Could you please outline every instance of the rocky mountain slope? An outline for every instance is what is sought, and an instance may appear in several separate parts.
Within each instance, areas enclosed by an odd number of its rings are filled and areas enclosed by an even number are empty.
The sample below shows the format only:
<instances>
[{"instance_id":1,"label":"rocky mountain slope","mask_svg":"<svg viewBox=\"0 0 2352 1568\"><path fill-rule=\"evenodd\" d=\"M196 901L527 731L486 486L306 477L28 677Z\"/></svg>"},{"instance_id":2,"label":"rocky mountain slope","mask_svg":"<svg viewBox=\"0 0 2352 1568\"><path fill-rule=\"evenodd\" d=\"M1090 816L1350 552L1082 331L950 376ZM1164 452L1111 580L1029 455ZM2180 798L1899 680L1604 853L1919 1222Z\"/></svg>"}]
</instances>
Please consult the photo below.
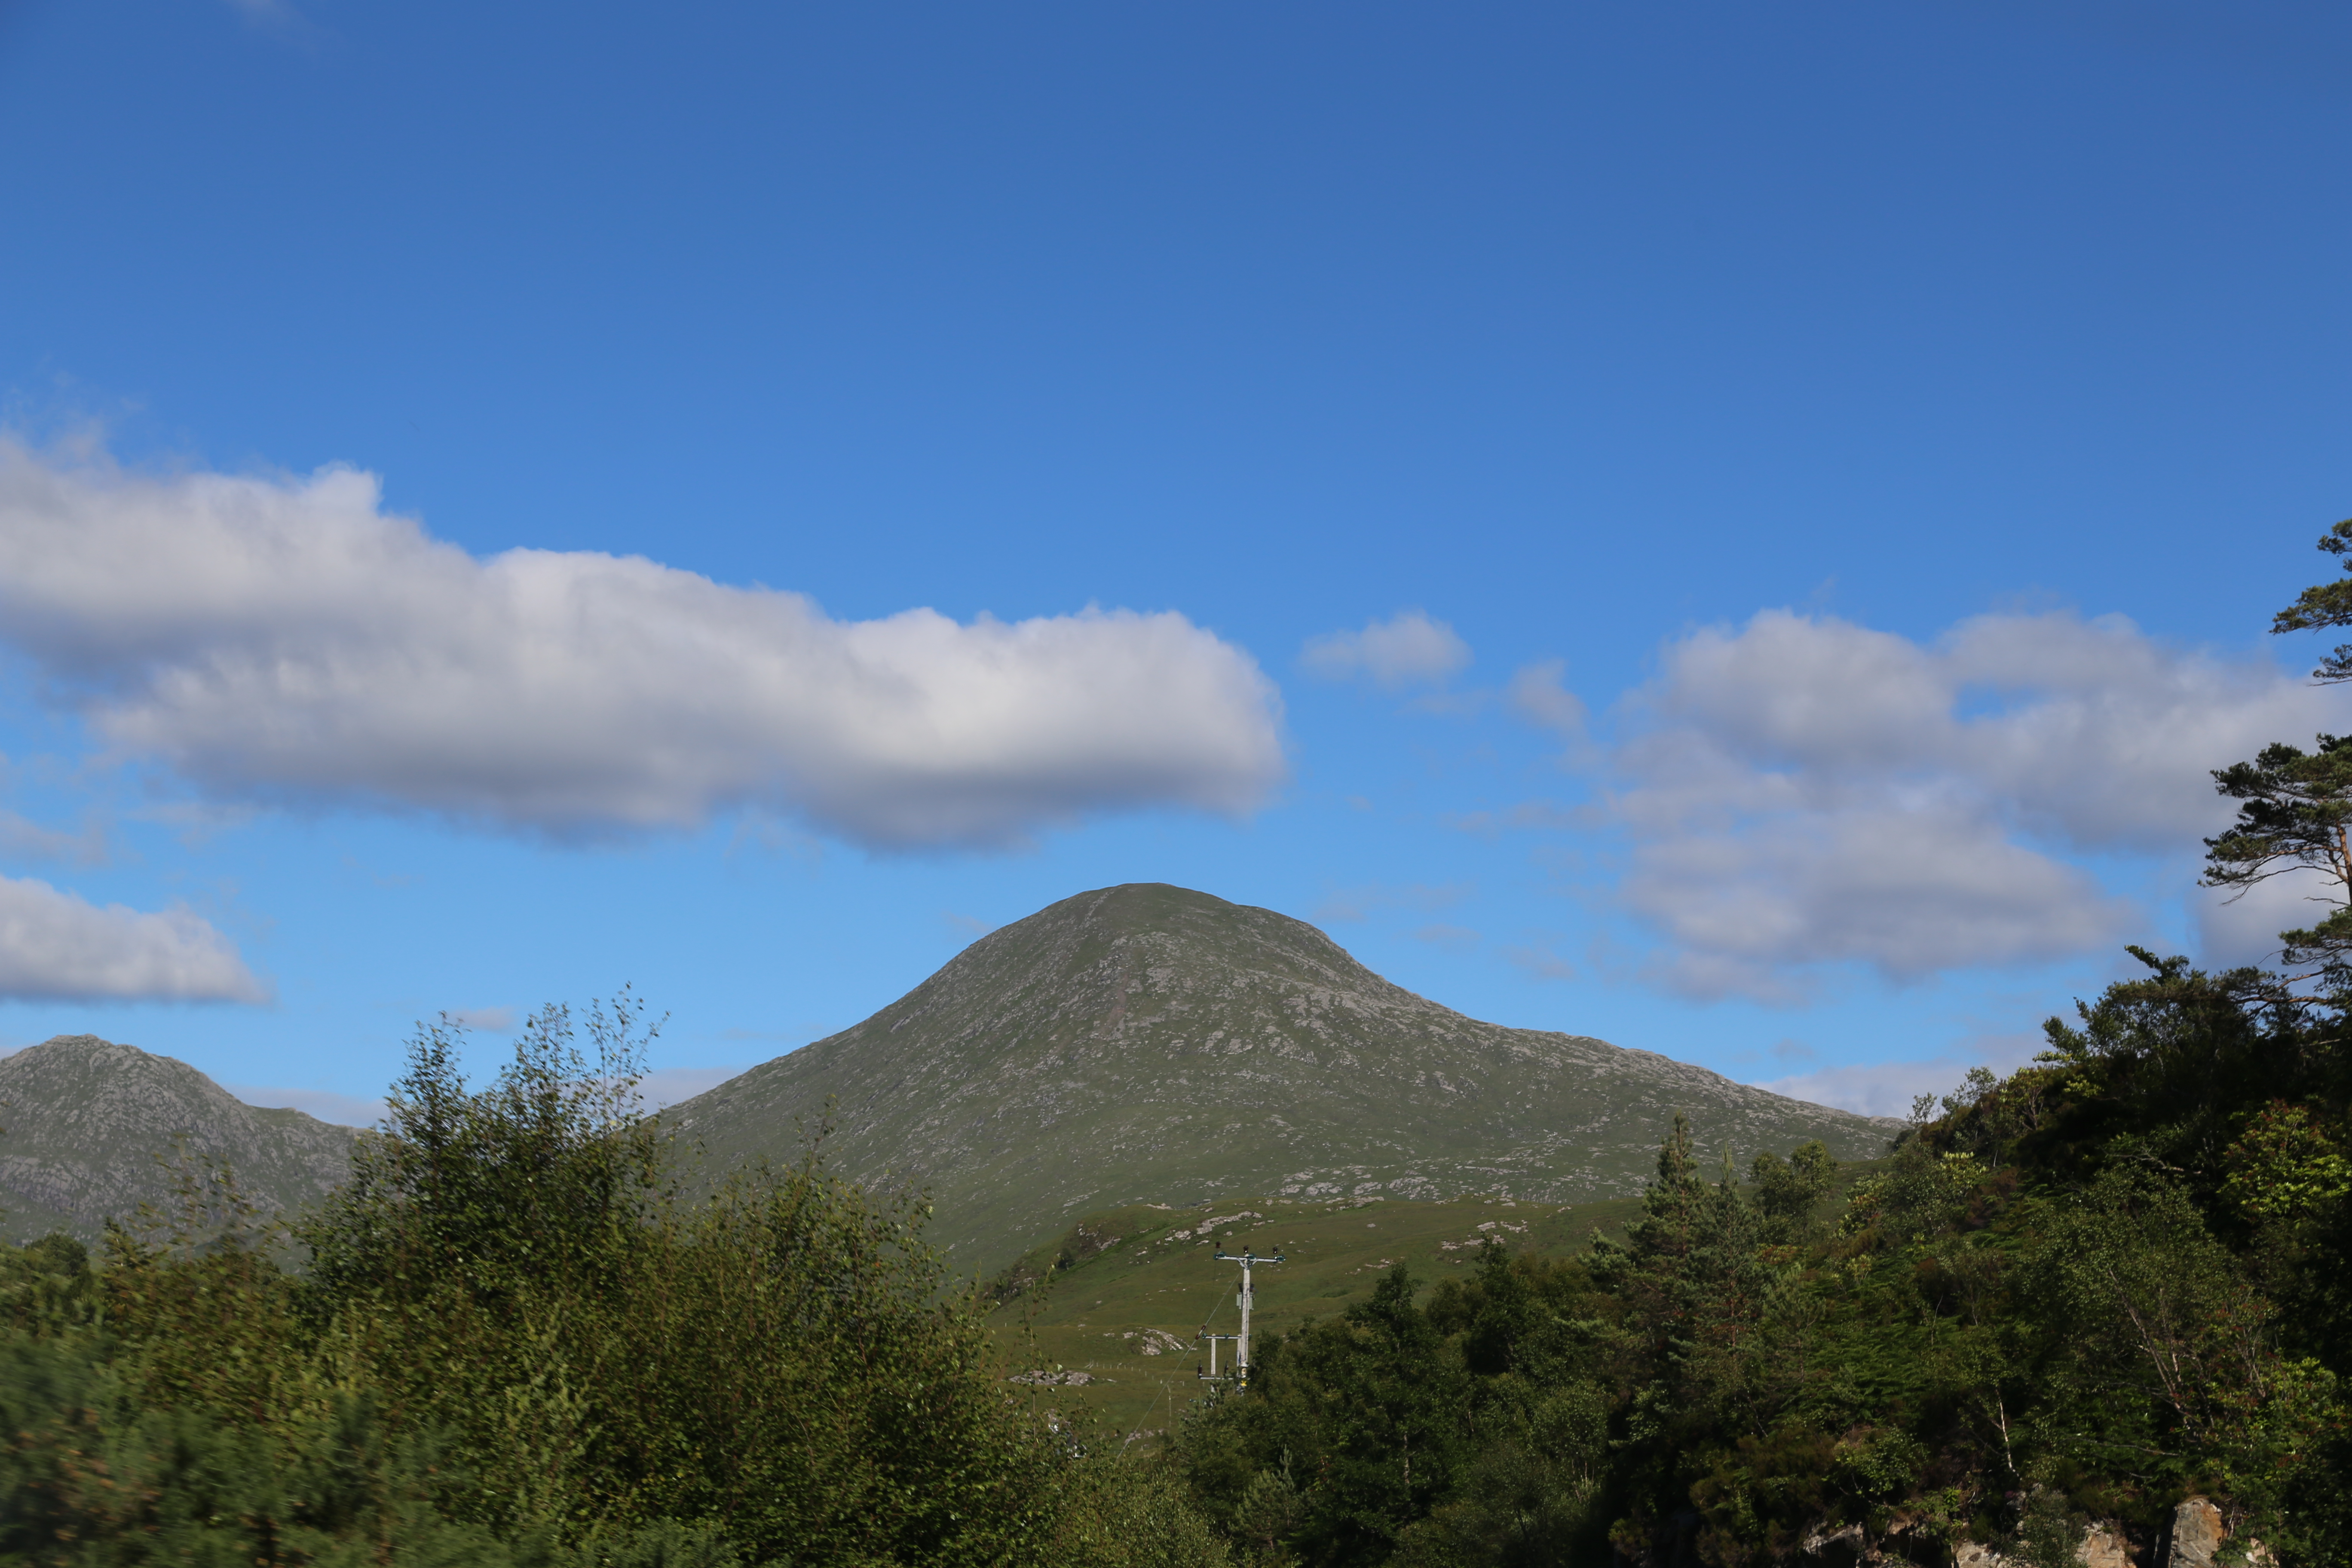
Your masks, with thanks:
<instances>
[{"instance_id":1,"label":"rocky mountain slope","mask_svg":"<svg viewBox=\"0 0 2352 1568\"><path fill-rule=\"evenodd\" d=\"M129 1216L142 1201L163 1205L173 1191L173 1175L156 1158L173 1159L181 1152L229 1166L242 1193L265 1215L301 1205L343 1178L355 1130L321 1122L296 1110L252 1108L234 1099L202 1072L173 1058L85 1035L59 1037L0 1059L0 1234L19 1242L58 1228L86 1239L96 1238L107 1215Z\"/></svg>"},{"instance_id":2,"label":"rocky mountain slope","mask_svg":"<svg viewBox=\"0 0 2352 1568\"><path fill-rule=\"evenodd\" d=\"M1086 1210L1139 1201L1176 1204L1247 1196L1444 1198L1482 1192L1560 1205L1638 1193L1675 1113L1688 1113L1704 1145L1748 1156L1819 1137L1843 1160L1881 1152L1889 1125L1767 1093L1700 1068L1592 1038L1481 1023L1402 989L1367 970L1311 925L1172 886L1141 883L1083 893L984 937L899 1001L850 1029L761 1066L665 1113L720 1166L759 1156L787 1161L833 1107L826 1158L836 1171L868 1184L929 1186L937 1207L931 1233L960 1269L994 1269Z\"/></svg>"}]
</instances>

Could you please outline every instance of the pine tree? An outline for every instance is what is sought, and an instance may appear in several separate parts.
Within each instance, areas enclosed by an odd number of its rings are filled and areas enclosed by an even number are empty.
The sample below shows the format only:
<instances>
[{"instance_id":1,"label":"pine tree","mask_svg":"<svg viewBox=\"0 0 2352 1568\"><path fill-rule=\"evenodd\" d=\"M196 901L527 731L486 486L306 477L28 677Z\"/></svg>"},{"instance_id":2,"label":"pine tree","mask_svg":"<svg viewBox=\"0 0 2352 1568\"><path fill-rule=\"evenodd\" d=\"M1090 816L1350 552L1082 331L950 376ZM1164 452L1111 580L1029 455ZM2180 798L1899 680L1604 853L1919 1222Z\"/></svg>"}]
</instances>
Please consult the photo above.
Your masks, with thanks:
<instances>
[{"instance_id":1,"label":"pine tree","mask_svg":"<svg viewBox=\"0 0 2352 1568\"><path fill-rule=\"evenodd\" d=\"M2317 873L2314 901L2335 906L2312 925L2281 932L2283 962L2292 969L2313 968L2333 993L2352 989L2352 738L2320 734L2311 752L2282 742L2267 746L2252 760L2213 772L2218 792L2241 803L2237 821L2221 836L2205 840L2208 854L2203 886L2230 889L2232 900L2273 877L2301 873ZM2274 616L2273 633L2352 626L2352 577L2307 587L2294 603ZM2321 684L2352 680L2352 643L2328 655L2313 674ZM2343 558L2352 573L2352 519L2338 523L2318 542L2322 551Z\"/></svg>"}]
</instances>

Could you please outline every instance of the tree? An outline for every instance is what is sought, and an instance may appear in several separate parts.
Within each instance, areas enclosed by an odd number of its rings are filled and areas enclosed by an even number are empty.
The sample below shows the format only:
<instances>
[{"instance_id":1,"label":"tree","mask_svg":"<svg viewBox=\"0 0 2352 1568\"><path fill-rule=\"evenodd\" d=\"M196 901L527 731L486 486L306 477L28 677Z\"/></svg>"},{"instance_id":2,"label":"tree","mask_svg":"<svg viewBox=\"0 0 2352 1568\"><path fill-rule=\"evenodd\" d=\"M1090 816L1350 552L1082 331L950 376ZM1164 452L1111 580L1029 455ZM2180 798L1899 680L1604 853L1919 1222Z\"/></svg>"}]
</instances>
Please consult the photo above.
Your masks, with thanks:
<instances>
[{"instance_id":1,"label":"tree","mask_svg":"<svg viewBox=\"0 0 2352 1568\"><path fill-rule=\"evenodd\" d=\"M645 1053L657 1031L625 989L610 1004L592 1004L585 1023L593 1058L578 1048L570 1008L551 1005L529 1019L517 1042L514 1059L479 1092L467 1088L461 1059L465 1030L447 1022L422 1029L411 1045L408 1068L388 1095L387 1130L361 1140L349 1180L299 1227L311 1258L311 1296L329 1310L365 1295L418 1309L458 1281L482 1300L504 1302L519 1292L610 1269L615 1249L631 1245L649 1207L671 1178L656 1125L638 1109L636 1091Z\"/></svg>"},{"instance_id":2,"label":"tree","mask_svg":"<svg viewBox=\"0 0 2352 1568\"><path fill-rule=\"evenodd\" d=\"M1764 1231L1769 1241L1784 1242L1801 1234L1815 1205L1831 1190L1836 1179L1836 1163L1824 1143L1815 1139L1798 1147L1787 1162L1769 1151L1758 1153L1750 1168L1756 1205L1765 1220Z\"/></svg>"},{"instance_id":3,"label":"tree","mask_svg":"<svg viewBox=\"0 0 2352 1568\"><path fill-rule=\"evenodd\" d=\"M2342 991L2352 979L2352 738L2320 734L2312 752L2282 742L2267 746L2252 760L2213 772L2218 792L2241 803L2237 820L2228 831L2205 842L2208 852L2203 886L2230 889L2232 901L2261 883L2284 875L2315 871L2323 885L2313 900L2336 906L2314 924L2281 933L2283 961L2290 969L2315 966L2329 991ZM2312 585L2273 619L2273 633L2352 626L2352 578ZM2336 647L2313 673L2324 685L2352 680L2352 643ZM2346 520L2319 540L2320 550L2341 558L2352 573L2352 520Z\"/></svg>"},{"instance_id":4,"label":"tree","mask_svg":"<svg viewBox=\"0 0 2352 1568\"><path fill-rule=\"evenodd\" d=\"M2343 980L2347 958L2352 958L2352 738L2322 734L2311 753L2281 742L2267 746L2252 760L2213 772L2218 792L2241 803L2237 822L2226 832L2205 841L2208 852L2203 886L2231 889L2233 900L2265 880L2297 872L2316 871L2324 885L2314 900L2336 906L2313 925L2282 932L2283 961L2293 969L2315 964L2333 980Z\"/></svg>"},{"instance_id":5,"label":"tree","mask_svg":"<svg viewBox=\"0 0 2352 1568\"><path fill-rule=\"evenodd\" d=\"M2352 580L2339 579L2306 588L2293 605L2276 614L2272 629L2273 634L2352 626ZM2314 672L2314 679L2326 684L2352 680L2352 643L2336 647ZM2345 571L2352 574L2352 519L2337 522L2318 542L2317 549L2341 558Z\"/></svg>"}]
</instances>

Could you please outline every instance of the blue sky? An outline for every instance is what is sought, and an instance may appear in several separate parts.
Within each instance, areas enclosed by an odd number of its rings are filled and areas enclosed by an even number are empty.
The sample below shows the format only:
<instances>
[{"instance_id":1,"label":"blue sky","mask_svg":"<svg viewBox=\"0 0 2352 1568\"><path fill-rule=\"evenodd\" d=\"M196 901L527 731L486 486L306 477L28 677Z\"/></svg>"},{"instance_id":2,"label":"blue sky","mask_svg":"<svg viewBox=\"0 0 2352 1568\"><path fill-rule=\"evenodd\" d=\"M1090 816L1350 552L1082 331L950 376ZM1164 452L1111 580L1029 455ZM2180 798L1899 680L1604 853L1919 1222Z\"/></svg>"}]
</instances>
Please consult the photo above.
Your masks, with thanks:
<instances>
[{"instance_id":1,"label":"blue sky","mask_svg":"<svg viewBox=\"0 0 2352 1568\"><path fill-rule=\"evenodd\" d=\"M2345 719L2346 697L2303 685L2312 640L2265 638L2269 614L2327 568L2311 541L2352 508L2352 26L2339 6L2069 3L1610 5L383 6L334 0L0 4L0 1045L87 1030L184 1058L255 1098L346 1114L383 1089L415 1021L446 1008L478 1020L485 1062L521 1012L632 984L670 1019L654 1062L674 1093L857 1021L992 927L1087 887L1165 879L1313 920L1381 973L1480 1017L1596 1035L1871 1110L2021 1055L2042 1017L2116 976L2126 941L2236 960L2300 907L2219 910L2194 889L2197 838L2223 820L2205 770Z\"/></svg>"}]
</instances>

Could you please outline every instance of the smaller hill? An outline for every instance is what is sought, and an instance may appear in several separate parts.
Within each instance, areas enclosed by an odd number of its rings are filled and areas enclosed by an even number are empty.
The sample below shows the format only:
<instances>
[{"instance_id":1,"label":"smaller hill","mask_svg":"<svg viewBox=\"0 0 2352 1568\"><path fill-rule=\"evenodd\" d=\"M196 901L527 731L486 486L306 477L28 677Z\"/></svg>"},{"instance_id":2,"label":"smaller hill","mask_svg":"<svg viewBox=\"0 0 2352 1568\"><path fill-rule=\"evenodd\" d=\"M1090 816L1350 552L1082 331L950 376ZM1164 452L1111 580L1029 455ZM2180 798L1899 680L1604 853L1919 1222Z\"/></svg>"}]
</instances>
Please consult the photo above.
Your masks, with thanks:
<instances>
[{"instance_id":1,"label":"smaller hill","mask_svg":"<svg viewBox=\"0 0 2352 1568\"><path fill-rule=\"evenodd\" d=\"M88 1241L97 1239L108 1216L128 1217L143 1203L166 1204L174 1191L170 1162L182 1153L231 1168L240 1189L264 1216L301 1206L345 1178L356 1132L289 1109L264 1109L245 1105L189 1064L89 1035L61 1036L0 1059L0 1234L21 1242L58 1229Z\"/></svg>"}]
</instances>

